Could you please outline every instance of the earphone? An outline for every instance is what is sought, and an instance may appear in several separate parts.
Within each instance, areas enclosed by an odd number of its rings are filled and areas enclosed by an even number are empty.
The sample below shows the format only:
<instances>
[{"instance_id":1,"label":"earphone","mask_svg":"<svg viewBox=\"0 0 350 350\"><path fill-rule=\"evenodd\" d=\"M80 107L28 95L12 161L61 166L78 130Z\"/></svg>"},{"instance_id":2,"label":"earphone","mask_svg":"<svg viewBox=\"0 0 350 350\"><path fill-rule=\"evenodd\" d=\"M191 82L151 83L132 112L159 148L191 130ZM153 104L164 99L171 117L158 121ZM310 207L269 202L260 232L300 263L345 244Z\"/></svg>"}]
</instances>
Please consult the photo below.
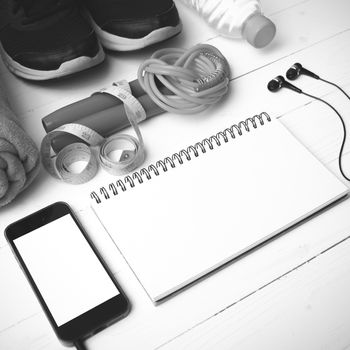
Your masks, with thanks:
<instances>
[{"instance_id":1,"label":"earphone","mask_svg":"<svg viewBox=\"0 0 350 350\"><path fill-rule=\"evenodd\" d=\"M306 75L315 79L320 79L320 77L316 74L306 69L299 63L296 63L290 67L286 73L286 77L290 80L295 80L302 74Z\"/></svg>"},{"instance_id":2,"label":"earphone","mask_svg":"<svg viewBox=\"0 0 350 350\"><path fill-rule=\"evenodd\" d=\"M305 75L315 79L320 80L335 87L339 90L350 100L350 97L341 87L334 83L329 81L322 78L318 75L305 68L299 63L295 63L288 69L286 73L286 77L290 80L295 80L301 75Z\"/></svg>"},{"instance_id":3,"label":"earphone","mask_svg":"<svg viewBox=\"0 0 350 350\"><path fill-rule=\"evenodd\" d=\"M267 87L270 92L278 92L281 88L286 88L298 93L305 95L321 102L325 104L329 107L336 113L340 120L342 125L343 131L343 138L339 153L338 162L340 171L343 177L348 181L350 181L350 178L346 176L342 168L342 164L341 160L344 147L346 139L346 128L345 123L342 117L338 111L330 104L326 101L320 98L310 94L304 92L299 88L292 84L286 81L283 76L280 75L269 81ZM286 77L290 80L295 80L301 75L305 75L315 79L320 80L337 88L350 100L350 97L341 87L334 83L327 80L323 79L318 75L312 72L305 68L299 63L296 63L288 69L286 73Z\"/></svg>"},{"instance_id":4,"label":"earphone","mask_svg":"<svg viewBox=\"0 0 350 350\"><path fill-rule=\"evenodd\" d=\"M270 81L267 86L268 90L272 92L276 92L280 90L280 89L284 87L292 90L298 93L303 93L302 90L286 81L283 76L279 75Z\"/></svg>"}]
</instances>

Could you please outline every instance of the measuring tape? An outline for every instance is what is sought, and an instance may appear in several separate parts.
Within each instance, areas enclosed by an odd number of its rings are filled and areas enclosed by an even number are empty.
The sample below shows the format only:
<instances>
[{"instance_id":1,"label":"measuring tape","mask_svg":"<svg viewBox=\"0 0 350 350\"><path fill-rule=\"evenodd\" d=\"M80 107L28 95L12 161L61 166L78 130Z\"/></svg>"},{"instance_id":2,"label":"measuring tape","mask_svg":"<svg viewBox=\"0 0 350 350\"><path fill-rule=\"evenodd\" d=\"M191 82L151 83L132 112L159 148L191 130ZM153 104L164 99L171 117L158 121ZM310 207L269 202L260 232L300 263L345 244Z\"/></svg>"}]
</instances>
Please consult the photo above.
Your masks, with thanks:
<instances>
[{"instance_id":1,"label":"measuring tape","mask_svg":"<svg viewBox=\"0 0 350 350\"><path fill-rule=\"evenodd\" d=\"M123 102L127 117L136 134L137 139L130 135L121 134L106 139L93 130L83 125L71 123L63 125L48 133L41 142L41 155L44 168L54 177L70 184L80 184L85 183L92 179L97 173L99 163L108 172L114 175L123 175L132 171L138 167L143 163L145 156L144 142L139 128L138 123L146 118L146 112L138 100L131 94L131 90L127 81L121 81L101 90L96 93L105 93L114 96ZM84 142L73 143L65 147L60 151L52 156L52 149L51 144L53 139L63 133L67 133L76 136ZM72 164L82 161L86 163L85 167L78 173L73 172L71 169ZM112 153L122 150L119 159L115 160ZM98 157L94 154L92 148L100 146ZM127 148L131 145L131 149Z\"/></svg>"}]
</instances>

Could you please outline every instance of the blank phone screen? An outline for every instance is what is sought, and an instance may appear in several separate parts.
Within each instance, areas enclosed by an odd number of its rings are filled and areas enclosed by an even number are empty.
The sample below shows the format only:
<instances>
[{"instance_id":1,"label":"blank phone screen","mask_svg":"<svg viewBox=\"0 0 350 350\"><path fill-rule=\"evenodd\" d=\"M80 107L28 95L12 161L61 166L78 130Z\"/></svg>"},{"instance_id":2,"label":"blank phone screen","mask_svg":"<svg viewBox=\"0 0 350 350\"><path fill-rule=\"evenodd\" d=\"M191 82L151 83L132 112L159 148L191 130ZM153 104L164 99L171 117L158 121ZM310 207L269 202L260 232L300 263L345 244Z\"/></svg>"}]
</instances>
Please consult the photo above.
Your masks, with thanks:
<instances>
[{"instance_id":1,"label":"blank phone screen","mask_svg":"<svg viewBox=\"0 0 350 350\"><path fill-rule=\"evenodd\" d=\"M15 245L58 326L62 325L104 302L118 295L119 291L107 273L92 249L70 215L68 214L14 240Z\"/></svg>"}]
</instances>

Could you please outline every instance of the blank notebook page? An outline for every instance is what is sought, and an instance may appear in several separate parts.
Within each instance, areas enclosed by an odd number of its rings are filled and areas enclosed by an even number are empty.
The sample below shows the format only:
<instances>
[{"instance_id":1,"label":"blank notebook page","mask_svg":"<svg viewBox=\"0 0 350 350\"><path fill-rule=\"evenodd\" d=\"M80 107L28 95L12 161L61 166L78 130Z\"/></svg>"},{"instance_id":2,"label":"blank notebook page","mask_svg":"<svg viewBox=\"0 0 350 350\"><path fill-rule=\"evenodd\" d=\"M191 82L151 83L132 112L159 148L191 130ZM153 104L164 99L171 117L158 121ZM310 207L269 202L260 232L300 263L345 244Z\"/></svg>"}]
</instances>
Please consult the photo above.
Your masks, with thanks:
<instances>
[{"instance_id":1,"label":"blank notebook page","mask_svg":"<svg viewBox=\"0 0 350 350\"><path fill-rule=\"evenodd\" d=\"M121 252L129 265L152 300L157 301L161 299L261 243L345 195L348 189L328 170L277 120L273 118L254 129L250 123L250 132L243 130L242 136L230 137L228 143L222 142L211 150L206 146L207 151L188 161L184 156L184 164L179 164L165 172L161 170L159 176L152 175L150 181L145 178L142 184L136 183L132 189L128 184L125 193L118 188L118 194L93 205L95 212Z\"/></svg>"}]
</instances>

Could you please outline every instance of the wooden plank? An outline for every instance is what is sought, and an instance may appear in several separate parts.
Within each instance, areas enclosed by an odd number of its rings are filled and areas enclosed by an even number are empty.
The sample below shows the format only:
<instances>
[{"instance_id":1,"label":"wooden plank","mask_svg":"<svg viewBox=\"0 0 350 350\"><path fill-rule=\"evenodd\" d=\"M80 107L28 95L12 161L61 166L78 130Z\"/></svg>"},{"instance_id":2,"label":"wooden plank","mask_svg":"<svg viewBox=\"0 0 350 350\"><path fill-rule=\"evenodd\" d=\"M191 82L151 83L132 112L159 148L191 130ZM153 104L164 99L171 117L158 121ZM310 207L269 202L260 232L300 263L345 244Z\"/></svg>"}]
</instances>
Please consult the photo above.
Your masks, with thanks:
<instances>
[{"instance_id":1,"label":"wooden plank","mask_svg":"<svg viewBox=\"0 0 350 350\"><path fill-rule=\"evenodd\" d=\"M128 294L132 296L133 312L125 323L116 325L105 331L106 336L97 336L89 341L92 347L110 349L114 346L128 347L130 337L135 340L128 348L142 348L152 349L167 341L171 334L179 334L208 318L235 302L243 298L279 277L296 266L310 259L334 242L347 236L350 231L350 224L347 219L350 208L349 200L347 201L334 208L334 209L303 225L263 247L244 258L227 267L161 305L154 307L147 299L146 295L131 273L122 267L118 277ZM116 266L110 261L110 266Z\"/></svg>"},{"instance_id":2,"label":"wooden plank","mask_svg":"<svg viewBox=\"0 0 350 350\"><path fill-rule=\"evenodd\" d=\"M342 241L292 270L276 281L263 287L248 297L227 307L203 322L197 325L157 348L166 350L177 349L221 349L282 349L288 350L301 349L348 349L350 345L350 319L348 295L350 295L350 238Z\"/></svg>"},{"instance_id":3,"label":"wooden plank","mask_svg":"<svg viewBox=\"0 0 350 350\"><path fill-rule=\"evenodd\" d=\"M21 319L12 326L0 332L0 345L2 349L7 350L37 349L46 350L44 349L57 350L62 350L67 349L58 340L44 314L42 313L37 313L26 319Z\"/></svg>"},{"instance_id":4,"label":"wooden plank","mask_svg":"<svg viewBox=\"0 0 350 350\"><path fill-rule=\"evenodd\" d=\"M104 331L87 342L93 348L115 349L115 346L133 349L142 347L143 349L152 348L166 342L170 337L174 337L216 314L218 310L223 309L240 299L246 297L244 293L240 295L236 292L253 292L260 286L253 286L255 277L261 274L258 268L262 264L262 269L273 267L262 262L269 260L269 254L264 254L258 259L250 259L250 263L244 263L244 259L216 274L173 299L157 307L153 306L147 298L137 282L114 251L112 245L108 244L108 240L106 236L104 244L108 245L107 250L102 250L100 237L103 232L97 229L88 218L88 213L83 220L88 223L89 234L99 241L100 250L110 257L113 253L113 259L108 261L109 265L117 270L116 276L127 290L133 304L133 310L128 318ZM34 295L26 295L31 300L25 300L15 305L9 305L10 313L23 311L31 305L36 307L36 312L17 324L11 325L0 331L0 344L18 344L12 349L20 349L23 340L28 345L28 349L46 348L41 342L48 342L48 348L59 348L45 318L35 300ZM333 221L342 222L342 216L336 216L328 214L328 219L318 223L317 227L324 227L324 233L314 227L308 227L301 233L316 232L320 237L330 233ZM269 261L269 265L279 265L290 259L292 254L288 250L290 243L283 247L276 242L275 250L269 253L279 257L274 261ZM317 250L309 243L298 239L298 245L293 248L296 254L303 258L307 255L313 256ZM0 299L9 303L19 297L20 302L23 297L23 291L30 289L23 280L23 287L20 283L16 288L11 288L12 296L8 299ZM17 284L22 278L9 269L8 273L13 274ZM349 205L344 209L346 216L349 210ZM337 231L335 236L339 237ZM343 215L343 225L345 220Z\"/></svg>"},{"instance_id":5,"label":"wooden plank","mask_svg":"<svg viewBox=\"0 0 350 350\"><path fill-rule=\"evenodd\" d=\"M24 275L17 264L9 246L6 246L0 249L0 272L1 286L0 295L0 334L5 330L14 326L19 321L23 319L27 319L41 312L39 305L31 289L31 288Z\"/></svg>"},{"instance_id":6,"label":"wooden plank","mask_svg":"<svg viewBox=\"0 0 350 350\"><path fill-rule=\"evenodd\" d=\"M112 326L87 342L94 348L112 349L116 346L126 348L138 348L151 349L166 342L178 334L211 317L220 310L245 297L262 286L281 276L287 271L315 256L335 242L347 236L350 231L350 224L348 220L348 215L350 208L350 201L348 200L313 220L308 222L231 265L201 282L161 305L154 307L133 275L112 244L108 243L108 237L104 236L103 244L101 239L103 230L93 223L94 218L87 211L83 220L89 233L106 259L118 279L130 297L133 307L133 311L124 321ZM27 314L30 303L22 304L12 305L11 312L23 315L22 327L28 327L25 333L35 335L40 333L45 319L29 317L34 313ZM24 289L11 289L11 299L1 297L1 310L4 302L9 302L22 294ZM0 344L7 339L8 335L6 330L0 334ZM179 322L172 322L168 320L182 320ZM104 248L109 244L109 252ZM36 311L40 312L38 304ZM12 328L10 323L6 328ZM7 281L6 276L2 280Z\"/></svg>"},{"instance_id":7,"label":"wooden plank","mask_svg":"<svg viewBox=\"0 0 350 350\"><path fill-rule=\"evenodd\" d=\"M264 110L274 115L283 115L309 103L310 99L296 94L285 89L274 95L266 90L266 85L269 80L280 72L285 71L294 61L302 61L307 66L329 79L334 80L349 91L350 75L347 63L350 58L347 43L350 39L350 33L346 31L327 40L251 73L234 81L228 96L221 104L199 115L191 116L181 116L168 114L149 120L141 126L147 148L147 162L152 162L176 151L185 145L192 144L195 140L199 140L213 133L212 118L216 118L217 130L224 128L231 124L251 115ZM2 209L2 215L8 215L8 222L18 218L21 213L25 214L57 199L62 199L62 195L67 191L67 186L52 179L43 171L35 184L26 192L22 196L21 200L6 208ZM306 91L328 97L329 93L334 91L334 101L342 113L347 113L347 100L331 87L309 78L303 77L296 83ZM88 184L81 186L69 187L70 197L64 197L74 203L78 199L85 199L90 190L108 182L112 181L112 177L100 172L98 176ZM45 133L40 125L40 115L36 111L27 113L27 119L23 120L23 125L38 144ZM317 102L311 111L304 109L297 110L303 123L319 119L311 116L317 112ZM316 122L317 130L331 130L338 127L333 114L325 109L325 113L331 118L329 124L325 125ZM308 138L314 135L313 122L307 127L300 127L298 133L300 133L302 142L309 143ZM320 134L318 141L324 141L328 140L328 134ZM33 204L32 197L41 198ZM169 137L170 131L172 135L181 135L181 137ZM2 221L0 225L3 229L7 223ZM0 237L0 246L4 244L3 237ZM315 63L313 57L320 57ZM334 138L338 138L340 134L334 134ZM296 131L292 125L292 132ZM332 154L336 154L336 147ZM322 111L325 107L319 106ZM316 142L314 150L318 147ZM345 152L349 147L347 143ZM321 155L316 152L317 157Z\"/></svg>"},{"instance_id":8,"label":"wooden plank","mask_svg":"<svg viewBox=\"0 0 350 350\"><path fill-rule=\"evenodd\" d=\"M101 227L92 225L86 217L83 222L89 229L91 234L106 255L107 261L130 296L134 307L129 317L87 342L94 348L153 348L207 319L220 310L239 300L282 274L316 255L321 251L348 235L349 229L348 215L350 207L348 201L266 246L189 289L175 298L155 308L150 302L130 271L108 240ZM215 111L218 130L233 122L265 109L276 115L283 115L282 120L316 155L335 171L339 137L338 129L330 112L316 103L308 104L309 100L285 90L275 96L264 89L268 79L285 70L294 60L299 60L337 80L348 89L350 81L349 66L349 32L339 33L339 26L325 27L317 25L319 18L315 14L319 5L323 7L325 1L310 1L291 8L298 11L308 10L309 26L317 28L307 34L307 46L301 40L297 46L302 49L292 55L293 44L288 57L265 60L269 53L260 53L255 59L255 67L259 69L237 79L229 96L220 106L199 116L186 118L186 129L184 117L168 115L145 123L142 127L146 140L153 140L147 145L149 152L149 160L153 161L165 153L171 153L185 144L192 143L194 138L200 139L212 131L212 115ZM46 322L29 288L21 278L15 278L17 282L12 281L12 272L20 270L14 265L7 270L8 262L11 258L8 249L3 247L0 251L2 265L6 267L0 271L3 285L12 287L0 289L0 310L8 309L7 304L19 297L26 301L22 304L12 305L9 316L1 316L0 345L21 349L24 343L31 345L27 349L51 348L56 346ZM100 174L93 182L78 188L60 184L43 173L34 187L24 195L19 202L1 211L0 228L14 219L50 202L64 198L78 208L82 206L81 200L85 201L90 190L100 183L106 184L110 177ZM53 105L43 105L42 109L31 110L27 104L30 96L33 100L38 96L33 92L33 84L23 83L27 90L15 98L22 98L25 126L39 144L43 132L38 132L41 117L50 111ZM42 98L35 101L40 105L51 94L57 98L69 94L76 99L88 90L78 90L82 84L78 78L66 82L38 85L35 89ZM131 57L131 63L136 66L140 56L134 55L112 58L113 65L99 71L104 77L95 72L86 75L86 89L106 81L124 66L116 64ZM299 83L332 99L343 111L347 111L347 104L334 89L316 84L313 80L305 78ZM345 24L349 2L328 3L327 13L332 12L339 23ZM41 335L43 328L45 341L49 346L33 340ZM290 32L299 24L289 20ZM250 53L240 57L239 62L244 62ZM22 336L16 343L16 328ZM182 136L178 139L168 138L170 134ZM32 198L41 198L34 204ZM295 18L297 11L289 16ZM320 135L315 133L315 124ZM238 73L242 66L237 64ZM287 12L280 15L288 17Z\"/></svg>"},{"instance_id":9,"label":"wooden plank","mask_svg":"<svg viewBox=\"0 0 350 350\"><path fill-rule=\"evenodd\" d=\"M349 12L350 8L350 3L343 0L335 0L331 9L329 0L311 0L289 8L288 10L271 15L271 19L275 22L278 29L274 41L268 46L261 50L257 50L250 46L237 47L239 43L230 41L222 37L214 37L207 42L216 46L221 50L232 66L234 77L238 77L246 74L266 65L272 64L278 60L300 52L337 34L349 29L349 24L344 12ZM312 58L316 65L318 60L323 59L322 56L316 56ZM329 16L330 10L332 14L332 21ZM285 72L279 72L280 75Z\"/></svg>"},{"instance_id":10,"label":"wooden plank","mask_svg":"<svg viewBox=\"0 0 350 350\"><path fill-rule=\"evenodd\" d=\"M183 146L207 136L212 133L212 118L216 118L218 129L226 127L234 122L263 110L279 115L306 103L308 99L295 95L288 91L282 91L277 95L272 94L265 90L265 86L268 80L287 67L296 60L300 60L320 71L326 68L326 77L331 78L344 86L350 82L350 74L346 68L349 57L346 43L349 39L348 33L342 33L329 40L258 70L234 81L228 96L221 104L199 115L191 116L183 116L173 115L169 113L142 124L142 131L147 144L147 162L151 162L179 150ZM101 75L93 72L87 72L83 82L79 77L57 82L31 83L16 78L9 74L7 82L16 96L12 96L14 105L24 110L21 121L25 129L38 145L45 134L41 124L41 117L65 104L60 99L60 95L70 99L78 99L81 92L87 96L87 89L91 89L92 85L98 86ZM85 198L92 188L98 188L99 184L103 184L114 179L110 176L101 171L96 178L88 184L74 187L69 186L69 195L61 195L67 192L67 186L51 178L42 170L41 174L29 190L23 193L20 200L7 207L2 209L1 216L8 217L6 221L0 221L0 231L4 229L7 224L55 200L67 200L80 207L78 202ZM335 89L326 86L318 85L311 79L306 78L301 82L308 89L317 89L321 94L326 94ZM127 67L120 67L117 62L112 61L117 58L112 56L109 68L114 70L103 78L107 83L111 76L116 76L118 69L123 68L124 73L128 71ZM135 65L135 72L138 63L135 52L130 57L126 56L120 60L126 64L131 63ZM205 36L199 24L198 31L190 31L188 40L191 41L192 32ZM292 6L293 11L300 6L306 6L306 2ZM0 241L0 247L6 244L1 234ZM260 67L260 55L256 60L256 64ZM169 137L170 129L172 135L181 135L181 137ZM51 98L46 94L52 94L53 103L49 102ZM313 62L315 56L320 57L318 61ZM347 4L344 0L343 9L345 11ZM291 2L286 2L286 6L291 6ZM34 197L39 199L33 202ZM334 65L329 64L332 60Z\"/></svg>"}]
</instances>

